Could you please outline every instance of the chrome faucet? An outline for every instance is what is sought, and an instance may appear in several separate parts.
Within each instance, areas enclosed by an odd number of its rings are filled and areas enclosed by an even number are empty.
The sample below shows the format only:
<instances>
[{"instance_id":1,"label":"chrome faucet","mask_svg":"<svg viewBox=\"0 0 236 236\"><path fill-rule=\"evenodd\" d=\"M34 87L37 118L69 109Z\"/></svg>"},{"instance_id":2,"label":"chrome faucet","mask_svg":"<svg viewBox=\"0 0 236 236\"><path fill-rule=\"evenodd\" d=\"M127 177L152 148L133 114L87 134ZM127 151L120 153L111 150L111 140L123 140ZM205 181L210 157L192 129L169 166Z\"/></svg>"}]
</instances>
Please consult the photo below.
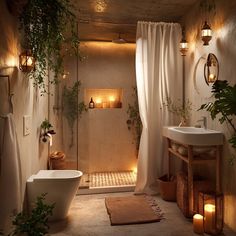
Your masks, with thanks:
<instances>
[{"instance_id":1,"label":"chrome faucet","mask_svg":"<svg viewBox=\"0 0 236 236\"><path fill-rule=\"evenodd\" d=\"M203 116L202 115L202 119L201 119L196 122L202 122L203 124L203 128L206 129L207 129L207 117Z\"/></svg>"}]
</instances>

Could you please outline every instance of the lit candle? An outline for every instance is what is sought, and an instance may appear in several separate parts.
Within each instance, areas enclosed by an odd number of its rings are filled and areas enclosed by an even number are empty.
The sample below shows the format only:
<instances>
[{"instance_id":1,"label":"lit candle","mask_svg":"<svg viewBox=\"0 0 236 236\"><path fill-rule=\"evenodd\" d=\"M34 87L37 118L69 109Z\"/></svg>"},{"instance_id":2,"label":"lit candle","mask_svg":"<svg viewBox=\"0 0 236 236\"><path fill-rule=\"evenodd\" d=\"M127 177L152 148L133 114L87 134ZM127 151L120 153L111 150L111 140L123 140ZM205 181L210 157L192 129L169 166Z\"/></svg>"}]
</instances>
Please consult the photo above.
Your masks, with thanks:
<instances>
[{"instance_id":1,"label":"lit candle","mask_svg":"<svg viewBox=\"0 0 236 236\"><path fill-rule=\"evenodd\" d=\"M203 222L203 216L199 214L195 214L193 217L193 231L198 234L202 234L204 233Z\"/></svg>"},{"instance_id":2,"label":"lit candle","mask_svg":"<svg viewBox=\"0 0 236 236\"><path fill-rule=\"evenodd\" d=\"M98 108L102 108L102 100L99 98L97 98L95 102L95 107Z\"/></svg>"},{"instance_id":3,"label":"lit candle","mask_svg":"<svg viewBox=\"0 0 236 236\"><path fill-rule=\"evenodd\" d=\"M109 108L109 103L107 102L102 102L102 108Z\"/></svg>"},{"instance_id":4,"label":"lit candle","mask_svg":"<svg viewBox=\"0 0 236 236\"><path fill-rule=\"evenodd\" d=\"M111 108L115 108L115 97L114 96L110 96L109 99L110 106Z\"/></svg>"},{"instance_id":5,"label":"lit candle","mask_svg":"<svg viewBox=\"0 0 236 236\"><path fill-rule=\"evenodd\" d=\"M215 75L211 73L210 75L209 73L208 80L209 83L214 83L216 79L216 76Z\"/></svg>"},{"instance_id":6,"label":"lit candle","mask_svg":"<svg viewBox=\"0 0 236 236\"><path fill-rule=\"evenodd\" d=\"M204 229L206 233L212 233L214 231L215 225L215 205L211 204L205 204L204 207Z\"/></svg>"}]
</instances>

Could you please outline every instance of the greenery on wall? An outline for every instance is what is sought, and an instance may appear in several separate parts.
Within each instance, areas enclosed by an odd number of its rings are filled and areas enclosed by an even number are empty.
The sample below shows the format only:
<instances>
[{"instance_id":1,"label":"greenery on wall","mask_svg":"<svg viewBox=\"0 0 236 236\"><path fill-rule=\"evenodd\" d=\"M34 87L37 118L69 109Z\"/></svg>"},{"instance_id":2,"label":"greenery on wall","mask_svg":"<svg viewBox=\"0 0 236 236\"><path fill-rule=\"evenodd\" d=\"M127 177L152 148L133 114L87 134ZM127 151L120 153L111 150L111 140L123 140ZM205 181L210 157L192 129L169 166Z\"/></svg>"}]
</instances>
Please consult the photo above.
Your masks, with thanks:
<instances>
[{"instance_id":1,"label":"greenery on wall","mask_svg":"<svg viewBox=\"0 0 236 236\"><path fill-rule=\"evenodd\" d=\"M212 90L215 100L214 102L209 102L205 104L202 104L199 110L205 110L209 112L210 112L212 120L214 120L218 114L219 116L220 114L219 120L222 125L225 121L228 124L232 131L232 135L228 141L235 150L236 148L236 126L234 122L235 122L236 116L236 83L234 86L230 86L226 80L222 81L221 80L217 80L213 85ZM231 163L233 163L233 159L235 159L235 155L232 160L231 158Z\"/></svg>"},{"instance_id":2,"label":"greenery on wall","mask_svg":"<svg viewBox=\"0 0 236 236\"><path fill-rule=\"evenodd\" d=\"M76 81L72 87L69 87L65 86L63 92L63 114L67 120L70 128L71 134L71 138L70 147L72 147L74 143L74 138L73 140L74 134L74 129L73 131L74 124L77 119L81 118L82 113L85 111L87 111L87 108L84 102L79 102L78 100L78 96L80 91L81 83L80 81Z\"/></svg>"},{"instance_id":3,"label":"greenery on wall","mask_svg":"<svg viewBox=\"0 0 236 236\"><path fill-rule=\"evenodd\" d=\"M23 34L22 37L22 44L25 49L31 49L33 55L36 60L35 69L29 73L29 77L34 80L34 86L40 88L41 94L48 93L48 88L45 82L45 78L48 73L48 69L54 73L54 77L49 79L49 83L54 84L58 82L58 78L63 74L64 70L63 66L64 62L64 53L68 54L72 53L79 56L79 49L78 51L79 41L77 31L77 21L75 16L72 11L73 7L69 0L28 0L19 17L20 23L20 28Z\"/></svg>"},{"instance_id":4,"label":"greenery on wall","mask_svg":"<svg viewBox=\"0 0 236 236\"><path fill-rule=\"evenodd\" d=\"M134 87L132 96L134 97L134 103L132 104L128 104L128 108L127 112L128 116L127 124L128 130L130 130L132 132L137 152L139 149L139 147L142 130L142 124L139 112L138 98L137 93L137 89L138 88Z\"/></svg>"}]
</instances>

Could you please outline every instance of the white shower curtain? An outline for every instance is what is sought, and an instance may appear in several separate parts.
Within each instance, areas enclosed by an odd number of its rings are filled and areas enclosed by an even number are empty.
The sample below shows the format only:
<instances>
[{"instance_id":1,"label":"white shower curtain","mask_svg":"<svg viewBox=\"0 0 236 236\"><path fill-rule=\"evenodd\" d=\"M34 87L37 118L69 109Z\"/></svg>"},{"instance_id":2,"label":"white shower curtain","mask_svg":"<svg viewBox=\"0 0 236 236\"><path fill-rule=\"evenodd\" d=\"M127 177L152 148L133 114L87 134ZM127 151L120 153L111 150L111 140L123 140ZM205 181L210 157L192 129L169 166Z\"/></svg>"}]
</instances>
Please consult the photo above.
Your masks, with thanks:
<instances>
[{"instance_id":1,"label":"white shower curtain","mask_svg":"<svg viewBox=\"0 0 236 236\"><path fill-rule=\"evenodd\" d=\"M174 124L171 117L162 107L163 102L165 101L167 96L170 96L173 100L181 98L182 92L182 59L179 52L178 47L181 36L181 28L179 24L175 23L138 22L136 40L136 77L139 105L140 114L143 126L143 129L140 142L138 161L138 168L137 181L135 191L137 193L145 193L152 194L157 193L156 182L157 177L163 174L164 170L164 163L162 131L162 126Z\"/></svg>"},{"instance_id":2,"label":"white shower curtain","mask_svg":"<svg viewBox=\"0 0 236 236\"><path fill-rule=\"evenodd\" d=\"M18 143L16 133L15 126L13 120L12 113L0 117L0 229L9 229L12 216L22 210L22 199L21 188L22 188L20 159Z\"/></svg>"}]
</instances>

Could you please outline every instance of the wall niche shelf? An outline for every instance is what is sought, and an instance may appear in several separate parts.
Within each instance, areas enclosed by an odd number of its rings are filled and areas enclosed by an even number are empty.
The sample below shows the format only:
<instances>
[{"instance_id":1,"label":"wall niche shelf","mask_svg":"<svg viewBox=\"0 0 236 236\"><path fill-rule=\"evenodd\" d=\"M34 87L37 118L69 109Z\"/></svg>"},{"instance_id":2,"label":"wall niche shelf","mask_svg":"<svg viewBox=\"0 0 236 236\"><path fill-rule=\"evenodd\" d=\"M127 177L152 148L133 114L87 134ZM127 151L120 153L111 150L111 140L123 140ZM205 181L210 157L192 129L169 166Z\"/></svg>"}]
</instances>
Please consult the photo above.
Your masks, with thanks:
<instances>
[{"instance_id":1,"label":"wall niche shelf","mask_svg":"<svg viewBox=\"0 0 236 236\"><path fill-rule=\"evenodd\" d=\"M118 88L114 89L115 88L109 89L85 89L85 102L90 108L89 104L91 100L91 98L94 104L92 107L96 109L105 109L118 108L122 108L122 101L123 93L123 89Z\"/></svg>"}]
</instances>

